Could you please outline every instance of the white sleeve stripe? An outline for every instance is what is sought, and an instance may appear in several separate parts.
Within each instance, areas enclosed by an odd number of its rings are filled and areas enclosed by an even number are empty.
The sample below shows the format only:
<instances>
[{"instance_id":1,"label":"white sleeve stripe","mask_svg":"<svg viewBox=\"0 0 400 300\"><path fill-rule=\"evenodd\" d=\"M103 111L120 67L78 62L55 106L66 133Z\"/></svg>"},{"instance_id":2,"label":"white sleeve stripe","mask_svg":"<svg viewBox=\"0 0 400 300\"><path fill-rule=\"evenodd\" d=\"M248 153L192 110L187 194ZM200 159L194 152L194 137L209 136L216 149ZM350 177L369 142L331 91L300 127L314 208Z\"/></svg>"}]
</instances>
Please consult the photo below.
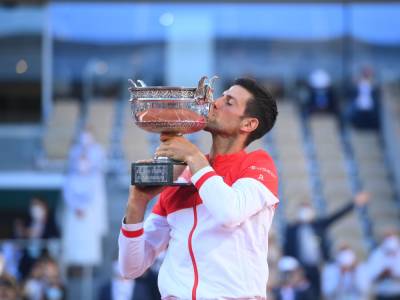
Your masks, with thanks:
<instances>
[{"instance_id":1,"label":"white sleeve stripe","mask_svg":"<svg viewBox=\"0 0 400 300\"><path fill-rule=\"evenodd\" d=\"M139 230L143 228L143 222L134 224L128 224L124 223L125 219L125 216L123 220L122 219L122 223L121 227L125 230L130 231L135 231Z\"/></svg>"}]
</instances>

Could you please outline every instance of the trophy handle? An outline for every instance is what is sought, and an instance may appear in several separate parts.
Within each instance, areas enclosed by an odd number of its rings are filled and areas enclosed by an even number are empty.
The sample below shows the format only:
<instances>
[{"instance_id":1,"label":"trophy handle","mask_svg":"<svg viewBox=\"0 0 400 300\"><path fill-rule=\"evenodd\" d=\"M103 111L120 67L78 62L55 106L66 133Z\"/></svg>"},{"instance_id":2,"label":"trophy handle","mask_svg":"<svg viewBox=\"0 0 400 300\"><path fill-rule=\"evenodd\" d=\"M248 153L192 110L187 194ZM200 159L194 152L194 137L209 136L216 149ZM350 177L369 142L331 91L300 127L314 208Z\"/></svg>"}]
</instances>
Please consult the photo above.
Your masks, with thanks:
<instances>
[{"instance_id":1,"label":"trophy handle","mask_svg":"<svg viewBox=\"0 0 400 300\"><path fill-rule=\"evenodd\" d=\"M135 83L132 79L128 79L128 81L131 85L132 87L136 88L140 87L144 87L148 86L143 82L145 81L139 80L138 79Z\"/></svg>"},{"instance_id":2,"label":"trophy handle","mask_svg":"<svg viewBox=\"0 0 400 300\"><path fill-rule=\"evenodd\" d=\"M137 82L139 85L139 87L146 87L147 86L144 82L143 80L137 80Z\"/></svg>"},{"instance_id":3,"label":"trophy handle","mask_svg":"<svg viewBox=\"0 0 400 300\"><path fill-rule=\"evenodd\" d=\"M214 83L219 77L215 75L210 79L208 81L206 92L206 97L205 101L210 103L214 102L213 96L214 88Z\"/></svg>"},{"instance_id":4,"label":"trophy handle","mask_svg":"<svg viewBox=\"0 0 400 300\"><path fill-rule=\"evenodd\" d=\"M216 75L213 76L213 77L209 79L209 81L208 85L212 91L214 88L213 89L214 82L218 79L220 78Z\"/></svg>"},{"instance_id":5,"label":"trophy handle","mask_svg":"<svg viewBox=\"0 0 400 300\"><path fill-rule=\"evenodd\" d=\"M195 101L199 103L200 102L213 102L213 93L214 89L213 87L215 80L219 78L218 76L214 76L211 78L209 80L207 76L203 76L199 81L198 86L196 89L195 94Z\"/></svg>"},{"instance_id":6,"label":"trophy handle","mask_svg":"<svg viewBox=\"0 0 400 300\"><path fill-rule=\"evenodd\" d=\"M206 76L204 76L199 80L198 85L195 91L195 97L194 97L196 102L198 102L204 99L206 94L206 86L205 81L209 78Z\"/></svg>"},{"instance_id":7,"label":"trophy handle","mask_svg":"<svg viewBox=\"0 0 400 300\"><path fill-rule=\"evenodd\" d=\"M128 81L131 85L131 87L137 88L138 87L136 83L131 79L128 79Z\"/></svg>"}]
</instances>

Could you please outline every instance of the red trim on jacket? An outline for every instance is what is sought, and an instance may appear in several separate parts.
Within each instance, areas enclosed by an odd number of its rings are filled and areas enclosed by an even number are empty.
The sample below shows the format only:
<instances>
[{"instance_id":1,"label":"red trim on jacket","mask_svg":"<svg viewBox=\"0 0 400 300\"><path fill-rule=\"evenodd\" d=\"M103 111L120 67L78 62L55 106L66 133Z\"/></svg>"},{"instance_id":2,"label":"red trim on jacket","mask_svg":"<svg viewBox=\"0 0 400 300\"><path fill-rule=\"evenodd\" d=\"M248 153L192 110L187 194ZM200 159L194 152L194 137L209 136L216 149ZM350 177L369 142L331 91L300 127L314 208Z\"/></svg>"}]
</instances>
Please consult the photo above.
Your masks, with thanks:
<instances>
[{"instance_id":1,"label":"red trim on jacket","mask_svg":"<svg viewBox=\"0 0 400 300\"><path fill-rule=\"evenodd\" d=\"M194 221L193 226L190 232L188 239L188 243L189 251L193 267L194 273L194 281L192 291L192 300L196 300L196 293L198 285L198 271L196 262L193 250L192 243L192 239L194 231L197 225L197 207L195 203L193 207Z\"/></svg>"},{"instance_id":2,"label":"red trim on jacket","mask_svg":"<svg viewBox=\"0 0 400 300\"><path fill-rule=\"evenodd\" d=\"M195 188L196 186L197 190L199 190L206 180L215 175L217 175L218 174L214 171L210 171L201 176L197 182L195 184Z\"/></svg>"},{"instance_id":3,"label":"red trim on jacket","mask_svg":"<svg viewBox=\"0 0 400 300\"><path fill-rule=\"evenodd\" d=\"M121 231L124 236L130 238L135 238L140 236L144 233L144 229L143 228L138 230L133 231L129 231L121 227Z\"/></svg>"}]
</instances>

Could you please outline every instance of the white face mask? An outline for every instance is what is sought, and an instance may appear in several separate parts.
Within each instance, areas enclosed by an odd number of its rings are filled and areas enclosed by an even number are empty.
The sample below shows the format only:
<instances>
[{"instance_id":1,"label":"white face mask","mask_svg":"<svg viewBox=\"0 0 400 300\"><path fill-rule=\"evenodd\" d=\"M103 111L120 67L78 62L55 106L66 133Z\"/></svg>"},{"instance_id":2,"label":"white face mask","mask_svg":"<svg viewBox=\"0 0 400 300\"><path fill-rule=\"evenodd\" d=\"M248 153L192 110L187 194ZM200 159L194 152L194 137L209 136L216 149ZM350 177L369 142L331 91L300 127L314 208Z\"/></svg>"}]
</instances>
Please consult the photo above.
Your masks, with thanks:
<instances>
[{"instance_id":1,"label":"white face mask","mask_svg":"<svg viewBox=\"0 0 400 300\"><path fill-rule=\"evenodd\" d=\"M298 213L298 220L302 222L309 222L313 220L315 216L313 209L309 207L301 207Z\"/></svg>"},{"instance_id":2,"label":"white face mask","mask_svg":"<svg viewBox=\"0 0 400 300\"><path fill-rule=\"evenodd\" d=\"M399 239L395 236L390 236L386 238L385 238L382 244L382 247L385 252L392 252L390 253L396 252L400 250L400 243Z\"/></svg>"},{"instance_id":3,"label":"white face mask","mask_svg":"<svg viewBox=\"0 0 400 300\"><path fill-rule=\"evenodd\" d=\"M37 205L32 205L30 209L31 216L34 220L39 221L44 220L46 212L45 211L41 206Z\"/></svg>"},{"instance_id":4,"label":"white face mask","mask_svg":"<svg viewBox=\"0 0 400 300\"><path fill-rule=\"evenodd\" d=\"M88 132L83 132L80 137L80 143L84 146L88 146L92 144L94 140L92 134Z\"/></svg>"},{"instance_id":5,"label":"white face mask","mask_svg":"<svg viewBox=\"0 0 400 300\"><path fill-rule=\"evenodd\" d=\"M25 293L28 295L29 299L40 299L43 289L42 283L38 280L30 279L32 280L28 280L25 286Z\"/></svg>"},{"instance_id":6,"label":"white face mask","mask_svg":"<svg viewBox=\"0 0 400 300\"><path fill-rule=\"evenodd\" d=\"M62 291L57 287L48 287L50 288L46 289L46 299L53 300L58 300L62 299Z\"/></svg>"},{"instance_id":7,"label":"white face mask","mask_svg":"<svg viewBox=\"0 0 400 300\"><path fill-rule=\"evenodd\" d=\"M341 267L348 267L352 266L355 262L356 261L356 257L353 251L349 249L347 249L339 252L336 259L338 263Z\"/></svg>"}]
</instances>

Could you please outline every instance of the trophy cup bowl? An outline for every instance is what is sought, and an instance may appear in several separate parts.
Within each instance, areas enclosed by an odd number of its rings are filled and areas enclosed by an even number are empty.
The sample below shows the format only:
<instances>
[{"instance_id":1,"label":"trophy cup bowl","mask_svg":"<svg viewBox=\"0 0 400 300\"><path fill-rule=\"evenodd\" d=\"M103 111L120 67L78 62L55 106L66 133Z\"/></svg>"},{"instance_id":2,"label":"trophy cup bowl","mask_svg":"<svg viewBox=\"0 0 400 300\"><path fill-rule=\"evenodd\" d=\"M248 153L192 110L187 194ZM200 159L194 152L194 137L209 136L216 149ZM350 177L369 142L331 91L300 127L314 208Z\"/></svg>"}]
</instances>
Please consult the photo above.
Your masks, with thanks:
<instances>
[{"instance_id":1,"label":"trophy cup bowl","mask_svg":"<svg viewBox=\"0 0 400 300\"><path fill-rule=\"evenodd\" d=\"M130 100L131 104L132 116L136 125L143 130L154 133L170 133L179 135L193 133L203 129L207 123L207 119L210 108L213 101L212 88L213 82L217 77L215 76L209 80L205 75L200 80L197 87L146 86L142 81L138 80L137 83L130 81L132 86L129 89L131 96ZM170 185L190 185L190 182L186 181L181 182L175 180L177 166L185 165L185 163L173 160L166 157L155 157L152 162L132 163L131 184L134 185L151 186Z\"/></svg>"}]
</instances>

